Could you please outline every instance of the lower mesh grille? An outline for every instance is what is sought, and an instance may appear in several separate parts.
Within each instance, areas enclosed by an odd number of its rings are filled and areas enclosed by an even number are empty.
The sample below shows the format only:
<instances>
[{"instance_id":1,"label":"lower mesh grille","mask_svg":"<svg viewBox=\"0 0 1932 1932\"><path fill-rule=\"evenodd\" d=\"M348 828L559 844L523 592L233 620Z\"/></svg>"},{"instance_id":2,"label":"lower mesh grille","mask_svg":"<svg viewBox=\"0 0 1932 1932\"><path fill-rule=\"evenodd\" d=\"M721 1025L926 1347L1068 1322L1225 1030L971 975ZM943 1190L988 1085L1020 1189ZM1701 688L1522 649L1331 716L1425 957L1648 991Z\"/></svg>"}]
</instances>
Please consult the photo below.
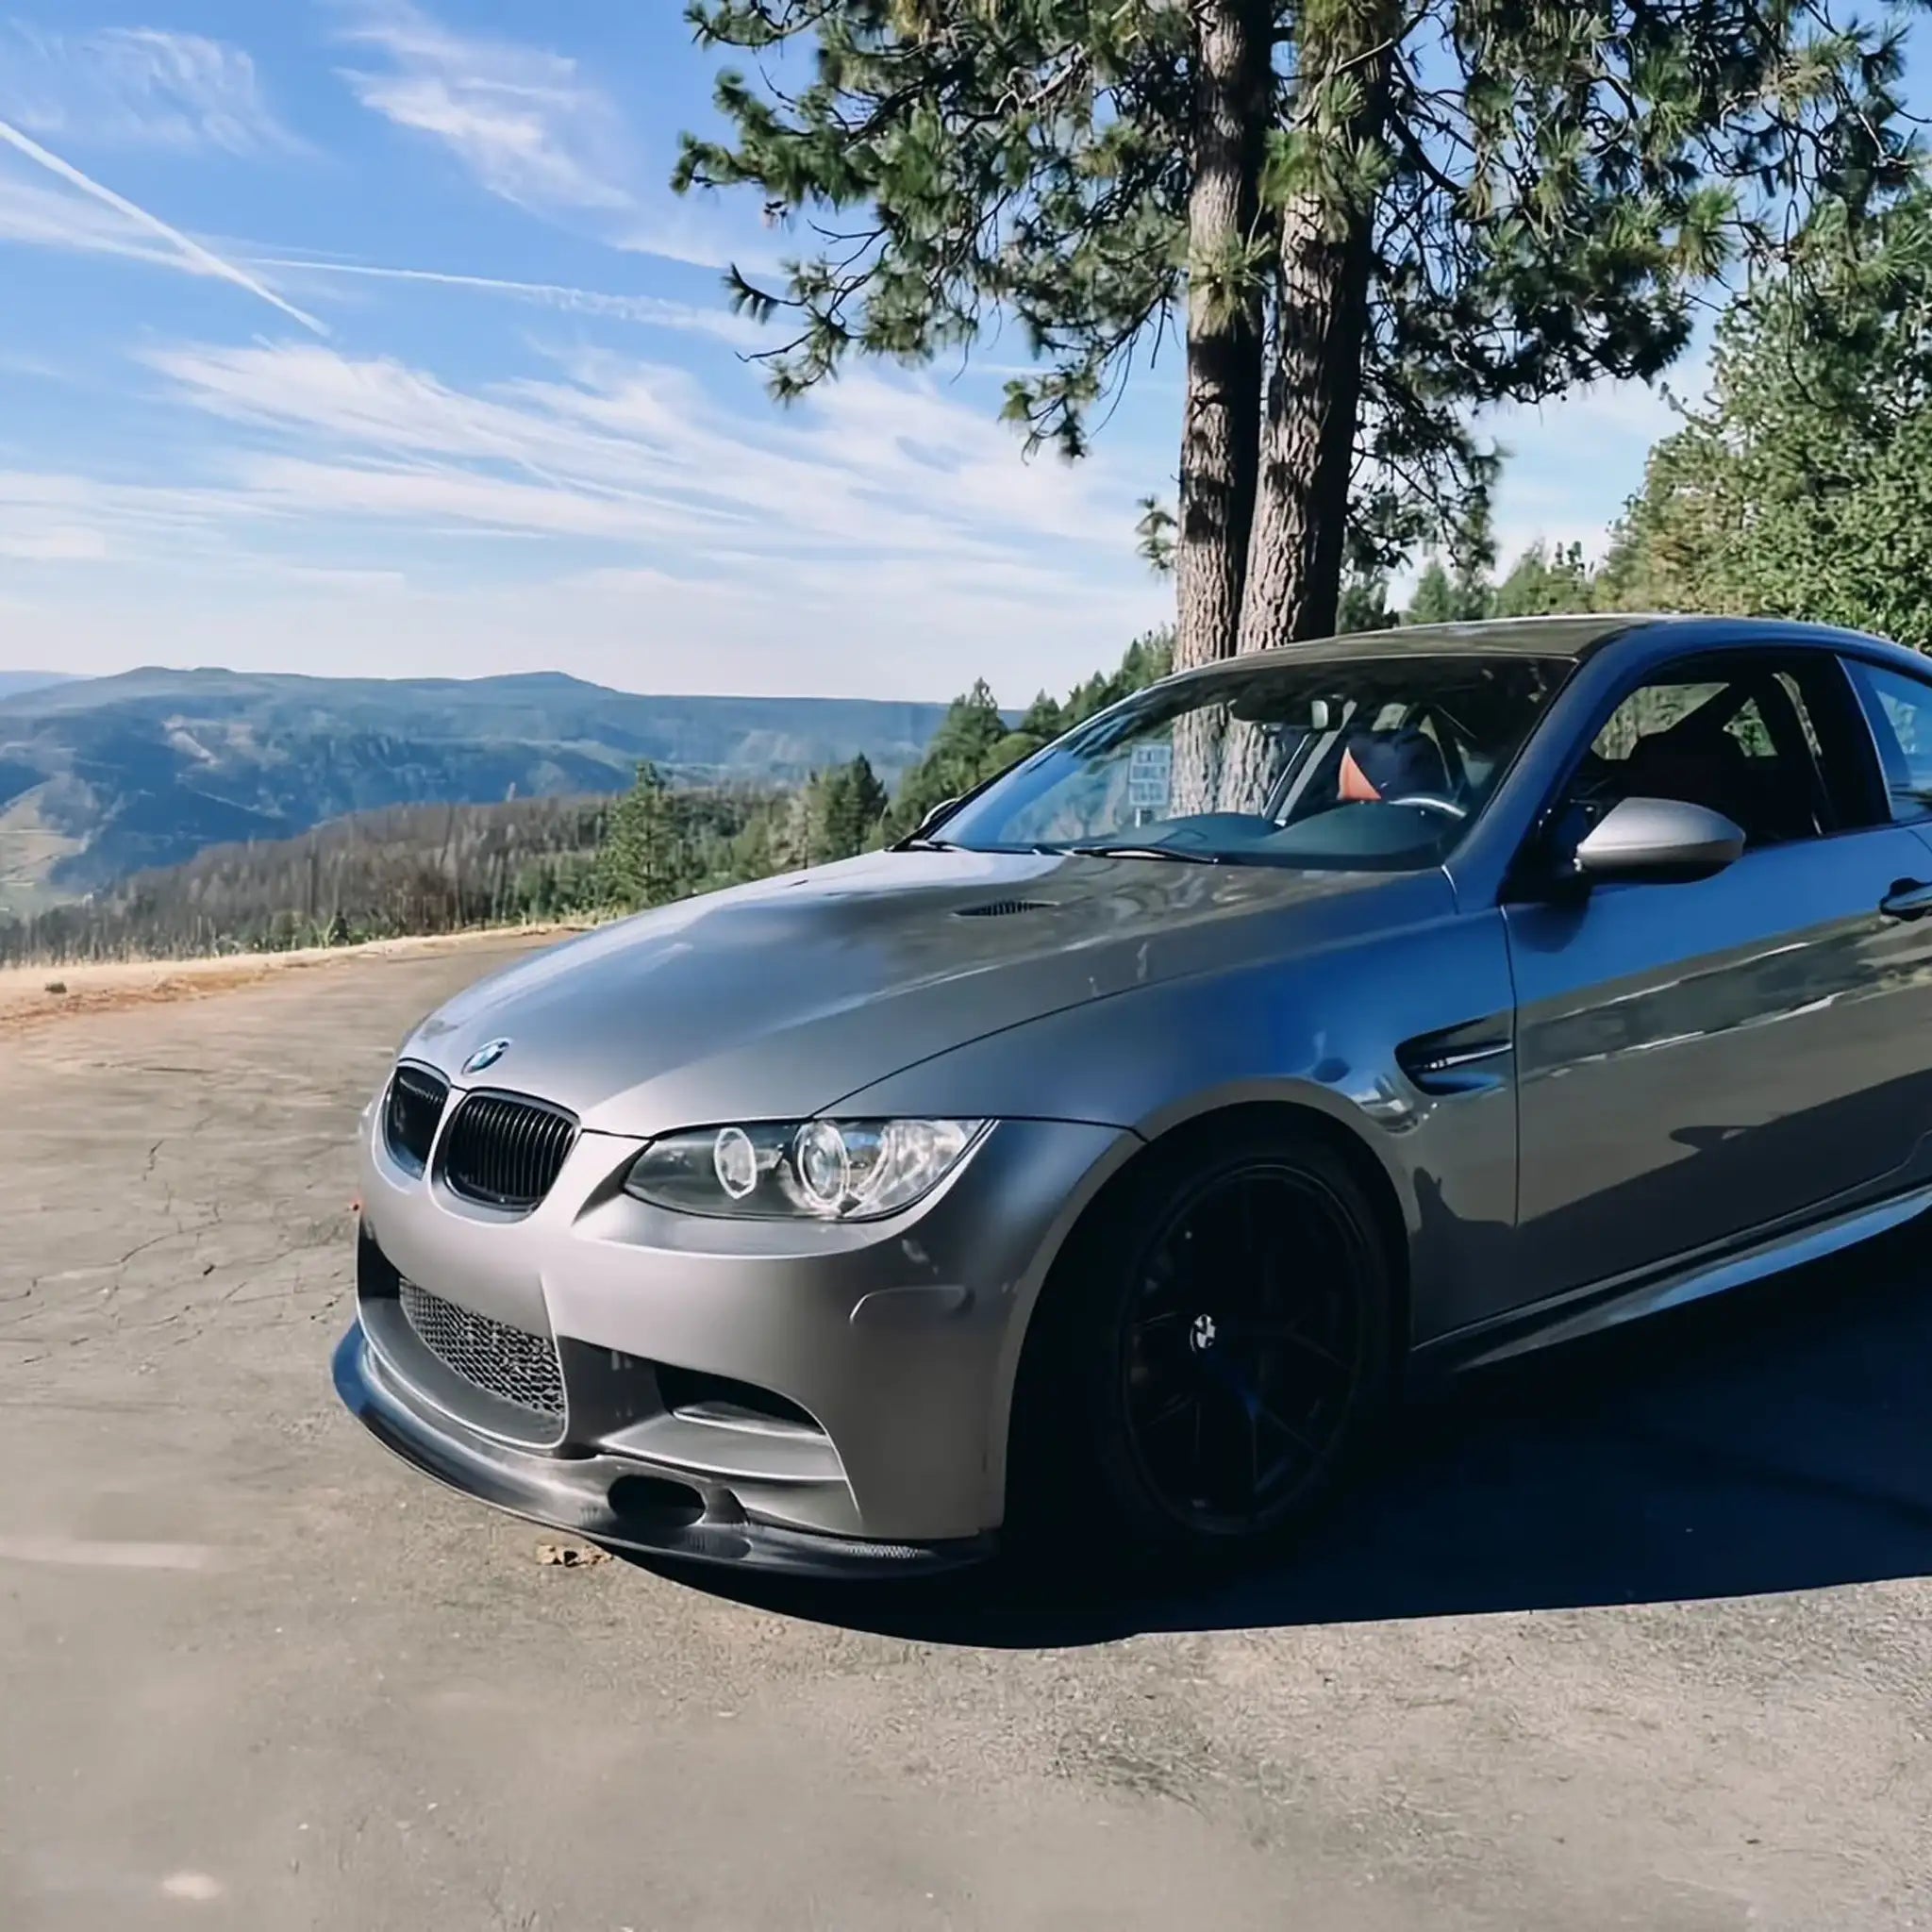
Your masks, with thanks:
<instances>
[{"instance_id":1,"label":"lower mesh grille","mask_svg":"<svg viewBox=\"0 0 1932 1932\"><path fill-rule=\"evenodd\" d=\"M557 1348L550 1337L533 1334L463 1308L406 1280L399 1283L399 1301L410 1327L428 1351L456 1374L501 1400L543 1416L559 1419L564 1415L564 1394Z\"/></svg>"}]
</instances>

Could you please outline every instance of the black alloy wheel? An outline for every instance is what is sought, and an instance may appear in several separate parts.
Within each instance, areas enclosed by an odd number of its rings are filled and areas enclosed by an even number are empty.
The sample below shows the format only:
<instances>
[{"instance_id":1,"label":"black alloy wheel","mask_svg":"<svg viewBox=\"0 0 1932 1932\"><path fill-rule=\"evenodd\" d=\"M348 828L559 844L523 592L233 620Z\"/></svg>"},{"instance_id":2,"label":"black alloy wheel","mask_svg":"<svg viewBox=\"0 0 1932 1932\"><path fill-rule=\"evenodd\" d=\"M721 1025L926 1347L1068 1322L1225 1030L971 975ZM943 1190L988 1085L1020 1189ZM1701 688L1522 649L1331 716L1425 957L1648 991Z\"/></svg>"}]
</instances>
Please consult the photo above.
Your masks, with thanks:
<instances>
[{"instance_id":1,"label":"black alloy wheel","mask_svg":"<svg viewBox=\"0 0 1932 1932\"><path fill-rule=\"evenodd\" d=\"M1206 1538L1248 1538L1277 1522L1322 1475L1342 1440L1364 1368L1363 1342L1370 1317L1358 1286L1363 1263L1359 1227L1324 1180L1291 1161L1263 1158L1212 1170L1181 1192L1140 1257L1123 1311L1119 1401L1127 1446L1151 1497L1191 1534Z\"/></svg>"},{"instance_id":2,"label":"black alloy wheel","mask_svg":"<svg viewBox=\"0 0 1932 1932\"><path fill-rule=\"evenodd\" d=\"M1040 1501L1018 1485L1047 1485L1060 1538L1091 1542L1092 1528L1124 1555L1241 1556L1286 1538L1329 1496L1381 1416L1392 1383L1391 1269L1374 1207L1348 1162L1324 1136L1264 1119L1169 1154L1101 1202L1064 1293L1049 1310L1023 1392L1013 1513L1019 1524L1041 1520ZM1076 1392L1085 1442L1069 1443L1068 1393Z\"/></svg>"}]
</instances>

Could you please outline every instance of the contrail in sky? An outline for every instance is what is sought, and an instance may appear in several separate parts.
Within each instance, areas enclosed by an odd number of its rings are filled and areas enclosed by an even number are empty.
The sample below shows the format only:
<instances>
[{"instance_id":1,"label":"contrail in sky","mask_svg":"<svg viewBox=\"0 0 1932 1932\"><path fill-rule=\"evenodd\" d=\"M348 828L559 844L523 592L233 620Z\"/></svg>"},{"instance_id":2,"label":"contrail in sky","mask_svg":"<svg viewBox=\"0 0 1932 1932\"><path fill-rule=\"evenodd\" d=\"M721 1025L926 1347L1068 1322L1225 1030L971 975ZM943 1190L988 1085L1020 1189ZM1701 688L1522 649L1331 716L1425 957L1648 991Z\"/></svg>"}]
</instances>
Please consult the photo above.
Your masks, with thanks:
<instances>
[{"instance_id":1,"label":"contrail in sky","mask_svg":"<svg viewBox=\"0 0 1932 1932\"><path fill-rule=\"evenodd\" d=\"M622 295L565 286L473 275L308 258L249 255L249 260L263 268L307 272L323 276L363 277L497 293L564 311L712 334L728 341L748 341L757 330L724 309L709 310L650 296Z\"/></svg>"},{"instance_id":2,"label":"contrail in sky","mask_svg":"<svg viewBox=\"0 0 1932 1932\"><path fill-rule=\"evenodd\" d=\"M246 291L322 337L330 333L323 322L291 304L258 279L105 185L89 176L7 123L0 120L0 142L97 202L116 211L171 245L188 264L205 274Z\"/></svg>"}]
</instances>

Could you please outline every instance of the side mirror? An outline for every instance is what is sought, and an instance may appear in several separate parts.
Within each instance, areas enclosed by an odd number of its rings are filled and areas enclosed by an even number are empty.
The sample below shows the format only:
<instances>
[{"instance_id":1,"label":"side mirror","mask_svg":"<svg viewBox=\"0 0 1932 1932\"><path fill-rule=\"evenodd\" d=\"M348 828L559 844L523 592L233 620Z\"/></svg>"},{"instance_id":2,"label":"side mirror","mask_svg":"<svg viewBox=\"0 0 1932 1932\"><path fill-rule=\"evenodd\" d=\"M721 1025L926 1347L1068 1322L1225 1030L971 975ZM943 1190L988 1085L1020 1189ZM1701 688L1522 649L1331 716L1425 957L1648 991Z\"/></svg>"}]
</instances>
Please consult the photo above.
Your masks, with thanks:
<instances>
[{"instance_id":1,"label":"side mirror","mask_svg":"<svg viewBox=\"0 0 1932 1932\"><path fill-rule=\"evenodd\" d=\"M943 799L928 810L916 826L913 836L924 836L959 803L958 796Z\"/></svg>"},{"instance_id":2,"label":"side mirror","mask_svg":"<svg viewBox=\"0 0 1932 1932\"><path fill-rule=\"evenodd\" d=\"M1585 880L1622 879L1685 882L1709 876L1736 861L1744 850L1745 835L1736 824L1715 811L1684 801L1630 796L1619 802L1580 841L1574 852L1576 874Z\"/></svg>"}]
</instances>

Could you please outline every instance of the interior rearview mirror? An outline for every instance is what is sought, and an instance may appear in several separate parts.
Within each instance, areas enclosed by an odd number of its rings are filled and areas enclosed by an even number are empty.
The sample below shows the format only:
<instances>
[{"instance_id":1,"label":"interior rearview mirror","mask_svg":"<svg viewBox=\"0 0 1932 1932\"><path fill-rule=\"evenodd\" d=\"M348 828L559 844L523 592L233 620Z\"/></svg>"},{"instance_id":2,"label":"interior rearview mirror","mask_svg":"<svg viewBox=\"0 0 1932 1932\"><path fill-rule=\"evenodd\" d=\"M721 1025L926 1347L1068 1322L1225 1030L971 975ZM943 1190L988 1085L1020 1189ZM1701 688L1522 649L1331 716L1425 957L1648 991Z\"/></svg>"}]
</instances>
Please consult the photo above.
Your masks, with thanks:
<instances>
[{"instance_id":1,"label":"interior rearview mirror","mask_svg":"<svg viewBox=\"0 0 1932 1932\"><path fill-rule=\"evenodd\" d=\"M1585 878L1685 881L1709 876L1733 863L1744 851L1745 833L1728 818L1706 808L1680 800L1631 797L1618 802L1579 842L1574 854L1576 872Z\"/></svg>"}]
</instances>

